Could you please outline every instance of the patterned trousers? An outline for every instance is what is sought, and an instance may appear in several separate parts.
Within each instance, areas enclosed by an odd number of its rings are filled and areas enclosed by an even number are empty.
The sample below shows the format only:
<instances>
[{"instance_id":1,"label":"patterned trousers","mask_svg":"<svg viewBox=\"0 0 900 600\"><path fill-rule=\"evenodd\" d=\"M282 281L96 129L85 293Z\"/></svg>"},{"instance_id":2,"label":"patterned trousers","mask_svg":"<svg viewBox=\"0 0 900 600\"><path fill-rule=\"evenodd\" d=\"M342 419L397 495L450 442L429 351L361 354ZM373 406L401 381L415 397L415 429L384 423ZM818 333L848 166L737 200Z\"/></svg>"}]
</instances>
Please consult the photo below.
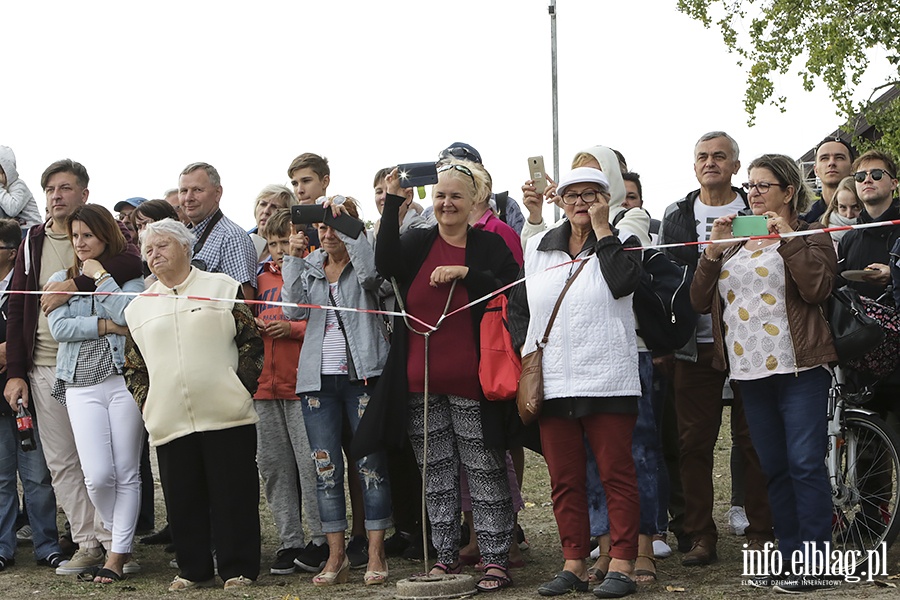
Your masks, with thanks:
<instances>
[{"instance_id":1,"label":"patterned trousers","mask_svg":"<svg viewBox=\"0 0 900 600\"><path fill-rule=\"evenodd\" d=\"M511 498L507 479L505 457L501 450L485 447L483 436L479 402L457 396L429 394L427 470L424 477L426 492L426 506L431 523L432 541L437 551L437 560L450 566L458 561L461 505L459 476L461 463L468 478L472 501L473 520L481 556L485 564L496 564L506 567L508 563L508 552L512 539L514 522ZM420 469L423 463L424 429L424 393L414 393L409 396L409 435Z\"/></svg>"}]
</instances>

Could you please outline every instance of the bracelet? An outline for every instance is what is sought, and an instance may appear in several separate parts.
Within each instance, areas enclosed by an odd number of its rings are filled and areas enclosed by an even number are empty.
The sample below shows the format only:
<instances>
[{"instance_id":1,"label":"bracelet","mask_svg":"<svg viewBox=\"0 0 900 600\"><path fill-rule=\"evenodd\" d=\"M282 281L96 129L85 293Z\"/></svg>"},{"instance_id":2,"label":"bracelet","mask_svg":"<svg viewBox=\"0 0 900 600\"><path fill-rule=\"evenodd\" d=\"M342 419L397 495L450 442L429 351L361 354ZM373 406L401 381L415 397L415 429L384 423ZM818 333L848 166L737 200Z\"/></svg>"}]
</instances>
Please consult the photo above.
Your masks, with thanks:
<instances>
[{"instance_id":1,"label":"bracelet","mask_svg":"<svg viewBox=\"0 0 900 600\"><path fill-rule=\"evenodd\" d=\"M704 251L703 253L703 257L708 261L716 263L721 261L722 259L722 255L719 256L715 258L710 257L709 254Z\"/></svg>"},{"instance_id":2,"label":"bracelet","mask_svg":"<svg viewBox=\"0 0 900 600\"><path fill-rule=\"evenodd\" d=\"M95 287L97 287L101 284L106 280L112 277L111 276L108 272L104 272L99 278L95 279Z\"/></svg>"},{"instance_id":3,"label":"bracelet","mask_svg":"<svg viewBox=\"0 0 900 600\"><path fill-rule=\"evenodd\" d=\"M101 322L103 326L103 331L101 335L101 336L105 336L107 333L108 328L107 323L105 319L101 319Z\"/></svg>"}]
</instances>

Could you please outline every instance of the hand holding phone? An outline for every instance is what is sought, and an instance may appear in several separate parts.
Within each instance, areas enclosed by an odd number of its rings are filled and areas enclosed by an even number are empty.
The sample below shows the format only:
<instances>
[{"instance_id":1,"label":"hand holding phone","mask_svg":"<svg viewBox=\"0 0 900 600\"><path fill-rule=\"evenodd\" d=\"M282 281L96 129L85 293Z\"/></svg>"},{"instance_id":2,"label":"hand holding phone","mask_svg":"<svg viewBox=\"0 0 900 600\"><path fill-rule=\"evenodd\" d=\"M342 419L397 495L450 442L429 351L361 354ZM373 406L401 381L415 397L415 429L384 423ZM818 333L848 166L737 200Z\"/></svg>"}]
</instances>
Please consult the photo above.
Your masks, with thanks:
<instances>
[{"instance_id":1,"label":"hand holding phone","mask_svg":"<svg viewBox=\"0 0 900 600\"><path fill-rule=\"evenodd\" d=\"M732 234L736 237L748 237L769 235L767 221L768 217L765 215L737 215L732 222Z\"/></svg>"}]
</instances>

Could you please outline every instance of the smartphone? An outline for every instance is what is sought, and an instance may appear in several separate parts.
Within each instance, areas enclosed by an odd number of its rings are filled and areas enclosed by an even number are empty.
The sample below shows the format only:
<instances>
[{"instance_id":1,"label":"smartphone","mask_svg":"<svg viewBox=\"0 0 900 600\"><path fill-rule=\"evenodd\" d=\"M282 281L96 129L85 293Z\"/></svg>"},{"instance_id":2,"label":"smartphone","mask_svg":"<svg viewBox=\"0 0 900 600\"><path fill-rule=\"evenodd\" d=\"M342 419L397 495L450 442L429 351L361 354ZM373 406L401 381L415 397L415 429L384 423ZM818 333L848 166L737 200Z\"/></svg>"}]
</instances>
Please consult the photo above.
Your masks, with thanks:
<instances>
[{"instance_id":1,"label":"smartphone","mask_svg":"<svg viewBox=\"0 0 900 600\"><path fill-rule=\"evenodd\" d=\"M549 184L545 176L545 170L543 158L542 156L534 156L528 158L529 174L529 179L533 180L536 190L539 194L543 194Z\"/></svg>"},{"instance_id":2,"label":"smartphone","mask_svg":"<svg viewBox=\"0 0 900 600\"><path fill-rule=\"evenodd\" d=\"M768 235L769 233L767 226L767 216L763 215L740 215L735 217L732 223L732 234L736 237L744 237Z\"/></svg>"},{"instance_id":3,"label":"smartphone","mask_svg":"<svg viewBox=\"0 0 900 600\"><path fill-rule=\"evenodd\" d=\"M427 185L435 185L438 181L437 168L437 164L433 162L421 162L417 163L411 163L401 164L397 166L400 177L400 184L402 188L419 187Z\"/></svg>"},{"instance_id":4,"label":"smartphone","mask_svg":"<svg viewBox=\"0 0 900 600\"><path fill-rule=\"evenodd\" d=\"M360 220L355 218L348 214L343 213L335 218L330 208L325 208L319 205L296 205L291 208L291 220L293 224L309 225L322 222L340 232L354 239L358 238L365 228L365 224Z\"/></svg>"}]
</instances>

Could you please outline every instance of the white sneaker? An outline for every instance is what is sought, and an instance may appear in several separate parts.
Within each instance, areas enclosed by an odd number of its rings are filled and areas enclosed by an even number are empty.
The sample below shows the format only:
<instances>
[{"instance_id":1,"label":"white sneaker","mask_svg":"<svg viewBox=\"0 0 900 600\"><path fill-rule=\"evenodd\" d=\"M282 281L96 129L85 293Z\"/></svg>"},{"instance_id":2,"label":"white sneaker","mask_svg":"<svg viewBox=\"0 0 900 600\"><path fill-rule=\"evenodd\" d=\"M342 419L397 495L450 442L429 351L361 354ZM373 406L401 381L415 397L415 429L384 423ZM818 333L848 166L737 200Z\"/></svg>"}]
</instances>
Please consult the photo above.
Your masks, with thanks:
<instances>
[{"instance_id":1,"label":"white sneaker","mask_svg":"<svg viewBox=\"0 0 900 600\"><path fill-rule=\"evenodd\" d=\"M652 543L653 554L655 558L667 558L671 556L673 552L671 548L665 540L659 539L654 539Z\"/></svg>"},{"instance_id":2,"label":"white sneaker","mask_svg":"<svg viewBox=\"0 0 900 600\"><path fill-rule=\"evenodd\" d=\"M128 575L140 573L142 568L136 559L132 558L123 565L123 573Z\"/></svg>"},{"instance_id":3,"label":"white sneaker","mask_svg":"<svg viewBox=\"0 0 900 600\"><path fill-rule=\"evenodd\" d=\"M749 521L743 506L732 506L727 512L725 516L728 523L728 531L733 534L739 536L743 536L746 530L749 526Z\"/></svg>"}]
</instances>

